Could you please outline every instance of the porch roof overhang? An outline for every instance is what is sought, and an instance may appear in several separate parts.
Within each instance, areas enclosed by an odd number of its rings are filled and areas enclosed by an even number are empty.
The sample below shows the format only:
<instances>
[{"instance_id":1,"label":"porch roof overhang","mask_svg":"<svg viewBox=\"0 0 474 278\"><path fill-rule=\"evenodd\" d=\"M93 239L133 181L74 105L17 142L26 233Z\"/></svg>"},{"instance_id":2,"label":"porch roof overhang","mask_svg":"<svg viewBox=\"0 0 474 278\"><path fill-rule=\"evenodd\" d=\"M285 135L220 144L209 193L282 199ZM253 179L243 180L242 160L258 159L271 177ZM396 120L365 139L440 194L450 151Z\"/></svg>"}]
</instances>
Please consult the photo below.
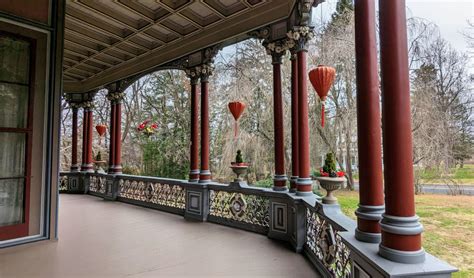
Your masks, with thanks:
<instances>
[{"instance_id":1,"label":"porch roof overhang","mask_svg":"<svg viewBox=\"0 0 474 278\"><path fill-rule=\"evenodd\" d=\"M177 59L217 44L227 45L249 37L248 32L276 22L285 21L284 26L291 16L297 1L277 0L268 1L262 0L145 0L130 1L126 0L103 1L68 0L66 11L63 72L64 72L64 91L69 93L78 92L82 93L99 88L112 82L154 71Z\"/></svg>"}]
</instances>

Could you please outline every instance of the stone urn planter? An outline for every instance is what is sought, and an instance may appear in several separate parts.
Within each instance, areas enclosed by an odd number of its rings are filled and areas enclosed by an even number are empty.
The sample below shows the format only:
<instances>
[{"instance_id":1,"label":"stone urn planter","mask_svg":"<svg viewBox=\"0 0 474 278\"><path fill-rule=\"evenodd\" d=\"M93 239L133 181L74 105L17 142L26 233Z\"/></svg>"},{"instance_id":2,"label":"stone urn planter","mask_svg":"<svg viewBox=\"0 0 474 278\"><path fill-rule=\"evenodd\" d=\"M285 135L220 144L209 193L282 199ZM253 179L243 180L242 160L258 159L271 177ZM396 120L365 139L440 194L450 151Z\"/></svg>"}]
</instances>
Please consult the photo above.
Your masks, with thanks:
<instances>
[{"instance_id":1,"label":"stone urn planter","mask_svg":"<svg viewBox=\"0 0 474 278\"><path fill-rule=\"evenodd\" d=\"M345 181L346 181L345 177L325 177L319 176L321 177L315 177L316 180L320 182L321 187L325 189L327 192L327 196L323 197L322 202L325 204L337 204L337 199L333 194L333 192L341 188Z\"/></svg>"},{"instance_id":2,"label":"stone urn planter","mask_svg":"<svg viewBox=\"0 0 474 278\"><path fill-rule=\"evenodd\" d=\"M102 160L96 161L98 160L94 161L95 167L95 171L96 173L100 173L104 174L106 173L104 169L104 167L106 167L107 162Z\"/></svg>"},{"instance_id":3,"label":"stone urn planter","mask_svg":"<svg viewBox=\"0 0 474 278\"><path fill-rule=\"evenodd\" d=\"M237 177L236 178L234 181L236 182L243 181L243 180L241 177L241 175L245 175L247 172L248 168L248 164L246 163L232 163L230 167Z\"/></svg>"}]
</instances>

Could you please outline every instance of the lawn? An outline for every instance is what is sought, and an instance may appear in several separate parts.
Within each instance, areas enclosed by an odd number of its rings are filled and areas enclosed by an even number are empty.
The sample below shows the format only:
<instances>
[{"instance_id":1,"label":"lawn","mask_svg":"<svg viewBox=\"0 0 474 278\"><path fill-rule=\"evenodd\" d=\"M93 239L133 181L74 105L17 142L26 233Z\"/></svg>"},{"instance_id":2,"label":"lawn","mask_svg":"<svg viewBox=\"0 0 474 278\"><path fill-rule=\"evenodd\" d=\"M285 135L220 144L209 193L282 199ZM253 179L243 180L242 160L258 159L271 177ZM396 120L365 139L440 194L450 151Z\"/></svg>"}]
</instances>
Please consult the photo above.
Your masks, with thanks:
<instances>
[{"instance_id":1,"label":"lawn","mask_svg":"<svg viewBox=\"0 0 474 278\"><path fill-rule=\"evenodd\" d=\"M423 234L423 247L430 253L448 262L459 269L460 271L454 274L453 277L474 277L474 196L426 195L418 195L416 198L417 214L421 217L421 221L424 226L425 230ZM354 211L357 207L358 201L358 192L338 191L336 195L345 214L355 219Z\"/></svg>"},{"instance_id":2,"label":"lawn","mask_svg":"<svg viewBox=\"0 0 474 278\"><path fill-rule=\"evenodd\" d=\"M421 174L421 182L428 184L438 184L455 183L461 185L474 185L474 164L467 164L462 168L456 168L450 169L450 173L445 175L441 176L437 170L433 169L429 170L429 169L424 170Z\"/></svg>"}]
</instances>

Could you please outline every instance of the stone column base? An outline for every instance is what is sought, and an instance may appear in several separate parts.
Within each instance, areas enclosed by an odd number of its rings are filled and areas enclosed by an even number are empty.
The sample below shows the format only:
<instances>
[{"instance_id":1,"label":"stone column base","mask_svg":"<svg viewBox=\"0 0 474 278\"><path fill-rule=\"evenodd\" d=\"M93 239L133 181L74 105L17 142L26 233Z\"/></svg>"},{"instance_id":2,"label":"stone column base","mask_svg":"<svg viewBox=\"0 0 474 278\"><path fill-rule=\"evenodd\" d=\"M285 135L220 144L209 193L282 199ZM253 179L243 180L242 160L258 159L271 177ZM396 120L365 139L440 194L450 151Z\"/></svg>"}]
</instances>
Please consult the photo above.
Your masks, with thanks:
<instances>
[{"instance_id":1,"label":"stone column base","mask_svg":"<svg viewBox=\"0 0 474 278\"><path fill-rule=\"evenodd\" d=\"M275 174L273 180L274 180L274 184L273 189L275 191L288 191L288 189L286 185L287 179L286 175L282 174L284 175Z\"/></svg>"},{"instance_id":2,"label":"stone column base","mask_svg":"<svg viewBox=\"0 0 474 278\"><path fill-rule=\"evenodd\" d=\"M199 183L207 183L211 182L211 177L212 179L211 172L208 170L201 170L200 172L199 179Z\"/></svg>"},{"instance_id":3,"label":"stone column base","mask_svg":"<svg viewBox=\"0 0 474 278\"><path fill-rule=\"evenodd\" d=\"M313 183L311 178L303 178L299 177L297 181L297 190L296 195L299 196L309 196L313 195L312 188Z\"/></svg>"},{"instance_id":4,"label":"stone column base","mask_svg":"<svg viewBox=\"0 0 474 278\"><path fill-rule=\"evenodd\" d=\"M360 223L370 225L369 228L375 226L379 226L378 222L382 219L382 215L385 210L385 205L377 206L373 206L363 205L359 204L359 206L355 213L358 219L359 227L355 231L355 235L356 239L364 242L373 243L379 243L381 240L380 226L377 231L371 231L361 230Z\"/></svg>"}]
</instances>

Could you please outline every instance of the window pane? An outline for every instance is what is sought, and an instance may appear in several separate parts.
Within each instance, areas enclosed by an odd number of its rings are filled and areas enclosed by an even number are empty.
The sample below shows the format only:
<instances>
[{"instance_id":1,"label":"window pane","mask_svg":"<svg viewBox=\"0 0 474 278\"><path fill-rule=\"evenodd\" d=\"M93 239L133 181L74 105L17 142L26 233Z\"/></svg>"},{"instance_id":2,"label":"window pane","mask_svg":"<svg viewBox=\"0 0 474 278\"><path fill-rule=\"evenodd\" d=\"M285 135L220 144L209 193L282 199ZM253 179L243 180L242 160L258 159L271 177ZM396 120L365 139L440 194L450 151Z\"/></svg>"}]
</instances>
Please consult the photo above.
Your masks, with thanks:
<instances>
[{"instance_id":1,"label":"window pane","mask_svg":"<svg viewBox=\"0 0 474 278\"><path fill-rule=\"evenodd\" d=\"M10 225L19 224L23 223L24 205L24 195L25 179L6 179L4 180L0 180L0 226L5 226Z\"/></svg>"},{"instance_id":2,"label":"window pane","mask_svg":"<svg viewBox=\"0 0 474 278\"><path fill-rule=\"evenodd\" d=\"M8 133L0 133L0 178L25 176L25 159L26 139L26 135L21 133Z\"/></svg>"},{"instance_id":3,"label":"window pane","mask_svg":"<svg viewBox=\"0 0 474 278\"><path fill-rule=\"evenodd\" d=\"M23 128L27 126L28 98L28 87L24 85L19 85L3 83L0 82L0 127Z\"/></svg>"},{"instance_id":4,"label":"window pane","mask_svg":"<svg viewBox=\"0 0 474 278\"><path fill-rule=\"evenodd\" d=\"M29 82L29 64L30 52L29 42L17 39L12 37L0 36L0 81L4 81L21 83L28 84Z\"/></svg>"}]
</instances>

